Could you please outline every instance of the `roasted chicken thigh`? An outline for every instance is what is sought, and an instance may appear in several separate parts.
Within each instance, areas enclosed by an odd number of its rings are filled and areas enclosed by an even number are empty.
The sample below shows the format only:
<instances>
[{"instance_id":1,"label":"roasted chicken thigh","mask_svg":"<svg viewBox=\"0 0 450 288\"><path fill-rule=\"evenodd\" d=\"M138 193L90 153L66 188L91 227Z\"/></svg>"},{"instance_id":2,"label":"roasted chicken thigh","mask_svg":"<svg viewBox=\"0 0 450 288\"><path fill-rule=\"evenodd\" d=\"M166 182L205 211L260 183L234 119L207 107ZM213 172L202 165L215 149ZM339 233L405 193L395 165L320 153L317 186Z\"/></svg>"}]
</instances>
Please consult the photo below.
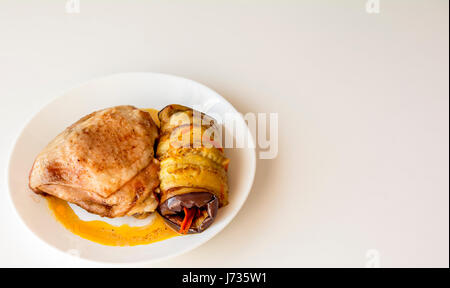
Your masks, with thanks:
<instances>
[{"instance_id":1,"label":"roasted chicken thigh","mask_svg":"<svg viewBox=\"0 0 450 288\"><path fill-rule=\"evenodd\" d=\"M127 215L141 216L154 211L158 205L158 198L155 193L159 184L159 162L154 157L154 144L159 134L158 130L149 113L131 106L119 106L95 112L84 117L69 127L56 137L37 157L30 172L29 185L32 190L39 194L49 194L75 204L92 213L107 217L119 217Z\"/></svg>"}]
</instances>

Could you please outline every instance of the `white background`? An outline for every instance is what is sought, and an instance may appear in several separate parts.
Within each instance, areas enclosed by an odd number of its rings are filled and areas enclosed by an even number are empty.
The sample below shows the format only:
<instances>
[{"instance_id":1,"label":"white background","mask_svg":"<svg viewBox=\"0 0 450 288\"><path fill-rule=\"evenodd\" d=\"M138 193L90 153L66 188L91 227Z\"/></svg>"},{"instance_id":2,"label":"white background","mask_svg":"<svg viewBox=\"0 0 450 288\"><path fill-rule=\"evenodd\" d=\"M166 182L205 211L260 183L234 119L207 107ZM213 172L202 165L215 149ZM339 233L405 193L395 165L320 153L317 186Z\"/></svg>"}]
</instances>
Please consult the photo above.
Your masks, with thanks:
<instances>
[{"instance_id":1,"label":"white background","mask_svg":"<svg viewBox=\"0 0 450 288\"><path fill-rule=\"evenodd\" d=\"M449 266L449 130L448 1L410 1L380 0L380 14L368 14L365 8L366 0L336 1L107 1L81 0L81 14L66 14L64 0L32 1L0 0L0 168L5 171L14 139L31 116L66 89L92 78L114 73L147 71L169 73L193 79L207 85L225 97L241 112L275 112L279 114L279 154L274 160L258 160L254 187L244 207L230 225L206 244L184 255L148 266L157 267L321 267L366 266L368 249L376 249L382 267L415 266ZM102 266L95 263L84 262L48 248L38 240L19 222L8 202L4 172L0 179L0 266Z\"/></svg>"}]
</instances>

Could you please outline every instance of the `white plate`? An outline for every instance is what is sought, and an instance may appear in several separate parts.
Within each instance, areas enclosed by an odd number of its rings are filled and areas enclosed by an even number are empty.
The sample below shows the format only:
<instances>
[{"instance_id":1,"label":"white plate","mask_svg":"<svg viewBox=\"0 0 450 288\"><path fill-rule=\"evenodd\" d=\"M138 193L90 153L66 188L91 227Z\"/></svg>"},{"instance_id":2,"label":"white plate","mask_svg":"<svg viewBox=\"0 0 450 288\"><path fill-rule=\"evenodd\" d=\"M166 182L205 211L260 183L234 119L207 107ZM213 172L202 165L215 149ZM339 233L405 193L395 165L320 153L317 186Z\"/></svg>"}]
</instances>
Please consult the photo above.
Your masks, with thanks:
<instances>
[{"instance_id":1,"label":"white plate","mask_svg":"<svg viewBox=\"0 0 450 288\"><path fill-rule=\"evenodd\" d=\"M220 209L215 221L204 233L173 238L153 244L129 247L118 247L104 246L81 238L71 233L55 220L48 208L46 201L32 192L28 187L28 175L33 162L38 153L59 133L68 126L83 116L100 109L118 105L133 105L140 108L151 108L160 109L169 104L180 104L197 108L209 114L222 116L226 113L232 114L238 128L245 129L246 136L251 138L251 134L240 114L222 97L210 89L194 81L169 75L149 73L128 73L114 75L94 80L69 91L48 105L34 116L22 131L11 154L8 179L11 200L19 216L30 230L47 244L69 254L77 254L82 258L98 262L123 263L150 262L182 254L199 246L217 234L233 219L244 203L252 186L256 167L255 150L253 146L241 149L225 149L226 154L231 160L229 171L229 182L230 188L229 205ZM90 215L82 215L85 211L78 208L77 213L84 218ZM223 123L226 130L231 129L227 123Z\"/></svg>"}]
</instances>

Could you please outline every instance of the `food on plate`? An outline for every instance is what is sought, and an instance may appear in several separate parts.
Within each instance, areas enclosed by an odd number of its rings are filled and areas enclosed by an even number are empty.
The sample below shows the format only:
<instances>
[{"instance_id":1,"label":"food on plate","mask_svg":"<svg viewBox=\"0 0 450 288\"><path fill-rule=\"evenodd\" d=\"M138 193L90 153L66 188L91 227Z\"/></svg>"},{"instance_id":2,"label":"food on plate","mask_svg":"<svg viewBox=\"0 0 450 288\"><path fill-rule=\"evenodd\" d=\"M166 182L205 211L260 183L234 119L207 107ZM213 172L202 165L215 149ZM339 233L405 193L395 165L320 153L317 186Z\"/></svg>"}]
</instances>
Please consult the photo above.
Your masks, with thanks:
<instances>
[{"instance_id":1,"label":"food on plate","mask_svg":"<svg viewBox=\"0 0 450 288\"><path fill-rule=\"evenodd\" d=\"M124 224L119 226L111 224L105 221L99 220L92 220L88 221L81 219L67 202L58 198L48 195L47 200L48 206L57 220L68 230L77 235L83 238L103 245L114 246L130 246L143 245L165 240L180 235L169 227L161 216L157 213L152 213L152 215L144 219L138 219L130 218L135 222L139 221L139 226ZM114 220L118 220L116 217Z\"/></svg>"},{"instance_id":2,"label":"food on plate","mask_svg":"<svg viewBox=\"0 0 450 288\"><path fill-rule=\"evenodd\" d=\"M170 105L159 112L153 109L139 109L132 106L118 106L98 111L84 117L66 129L48 144L36 158L29 175L29 186L36 193L46 196L49 207L58 221L62 223L68 230L81 237L104 245L129 246L148 244L166 239L182 234L202 232L212 224L220 207L227 205L228 201L227 172L229 161L224 155L224 151L216 137L220 131L213 118L190 108L179 105ZM81 220L68 202L75 204L91 213L110 218L133 216L142 220L131 218L137 221L144 221L144 225L132 226L125 224L118 226L102 220ZM168 227L176 229L177 233ZM155 159L155 145L157 150Z\"/></svg>"},{"instance_id":3,"label":"food on plate","mask_svg":"<svg viewBox=\"0 0 450 288\"><path fill-rule=\"evenodd\" d=\"M229 161L224 155L224 151L216 137L220 131L214 119L205 114L181 105L169 105L159 112L160 128L160 138L156 154L160 162L160 202L159 211L169 225L182 234L202 232L212 224L217 214L218 208L228 204L228 189L227 172Z\"/></svg>"},{"instance_id":4,"label":"food on plate","mask_svg":"<svg viewBox=\"0 0 450 288\"><path fill-rule=\"evenodd\" d=\"M154 143L159 136L158 128L152 119L149 113L131 106L117 106L92 113L84 117L66 129L52 141L48 145L37 157L32 167L29 178L29 186L36 194L51 195L77 205L92 213L111 218L129 215L144 217L157 208L159 202L156 194L159 183L159 162L154 157Z\"/></svg>"}]
</instances>

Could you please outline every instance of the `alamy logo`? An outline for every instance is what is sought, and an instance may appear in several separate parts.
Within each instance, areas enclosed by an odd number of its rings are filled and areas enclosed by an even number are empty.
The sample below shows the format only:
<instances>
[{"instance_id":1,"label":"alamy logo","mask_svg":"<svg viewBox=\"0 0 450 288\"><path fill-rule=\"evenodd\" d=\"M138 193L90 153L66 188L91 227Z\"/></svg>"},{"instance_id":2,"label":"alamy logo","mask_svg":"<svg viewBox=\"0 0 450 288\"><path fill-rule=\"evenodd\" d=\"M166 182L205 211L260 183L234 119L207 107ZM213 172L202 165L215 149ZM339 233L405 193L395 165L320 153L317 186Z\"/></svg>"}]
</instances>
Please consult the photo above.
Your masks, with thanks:
<instances>
[{"instance_id":1,"label":"alamy logo","mask_svg":"<svg viewBox=\"0 0 450 288\"><path fill-rule=\"evenodd\" d=\"M65 7L66 13L71 14L76 14L80 13L80 1L78 0L68 0L66 3Z\"/></svg>"},{"instance_id":2,"label":"alamy logo","mask_svg":"<svg viewBox=\"0 0 450 288\"><path fill-rule=\"evenodd\" d=\"M368 0L366 3L366 12L369 14L379 14L380 12L380 0Z\"/></svg>"},{"instance_id":3,"label":"alamy logo","mask_svg":"<svg viewBox=\"0 0 450 288\"><path fill-rule=\"evenodd\" d=\"M223 114L209 113L205 115L199 112L203 108L199 105L195 106L192 114L178 112L176 117L171 118L170 123L170 127L178 127L170 132L169 144L174 148L202 148L200 147L210 148L214 147L219 149L228 148L256 148L256 144L260 148L259 155L259 159L273 159L277 157L278 151L278 113L248 113L244 115L232 112ZM247 125L239 125L239 120L243 118ZM248 133L247 126L250 131Z\"/></svg>"},{"instance_id":4,"label":"alamy logo","mask_svg":"<svg viewBox=\"0 0 450 288\"><path fill-rule=\"evenodd\" d=\"M365 267L368 268L379 268L380 266L380 252L376 249L369 249L366 253L366 260Z\"/></svg>"}]
</instances>

